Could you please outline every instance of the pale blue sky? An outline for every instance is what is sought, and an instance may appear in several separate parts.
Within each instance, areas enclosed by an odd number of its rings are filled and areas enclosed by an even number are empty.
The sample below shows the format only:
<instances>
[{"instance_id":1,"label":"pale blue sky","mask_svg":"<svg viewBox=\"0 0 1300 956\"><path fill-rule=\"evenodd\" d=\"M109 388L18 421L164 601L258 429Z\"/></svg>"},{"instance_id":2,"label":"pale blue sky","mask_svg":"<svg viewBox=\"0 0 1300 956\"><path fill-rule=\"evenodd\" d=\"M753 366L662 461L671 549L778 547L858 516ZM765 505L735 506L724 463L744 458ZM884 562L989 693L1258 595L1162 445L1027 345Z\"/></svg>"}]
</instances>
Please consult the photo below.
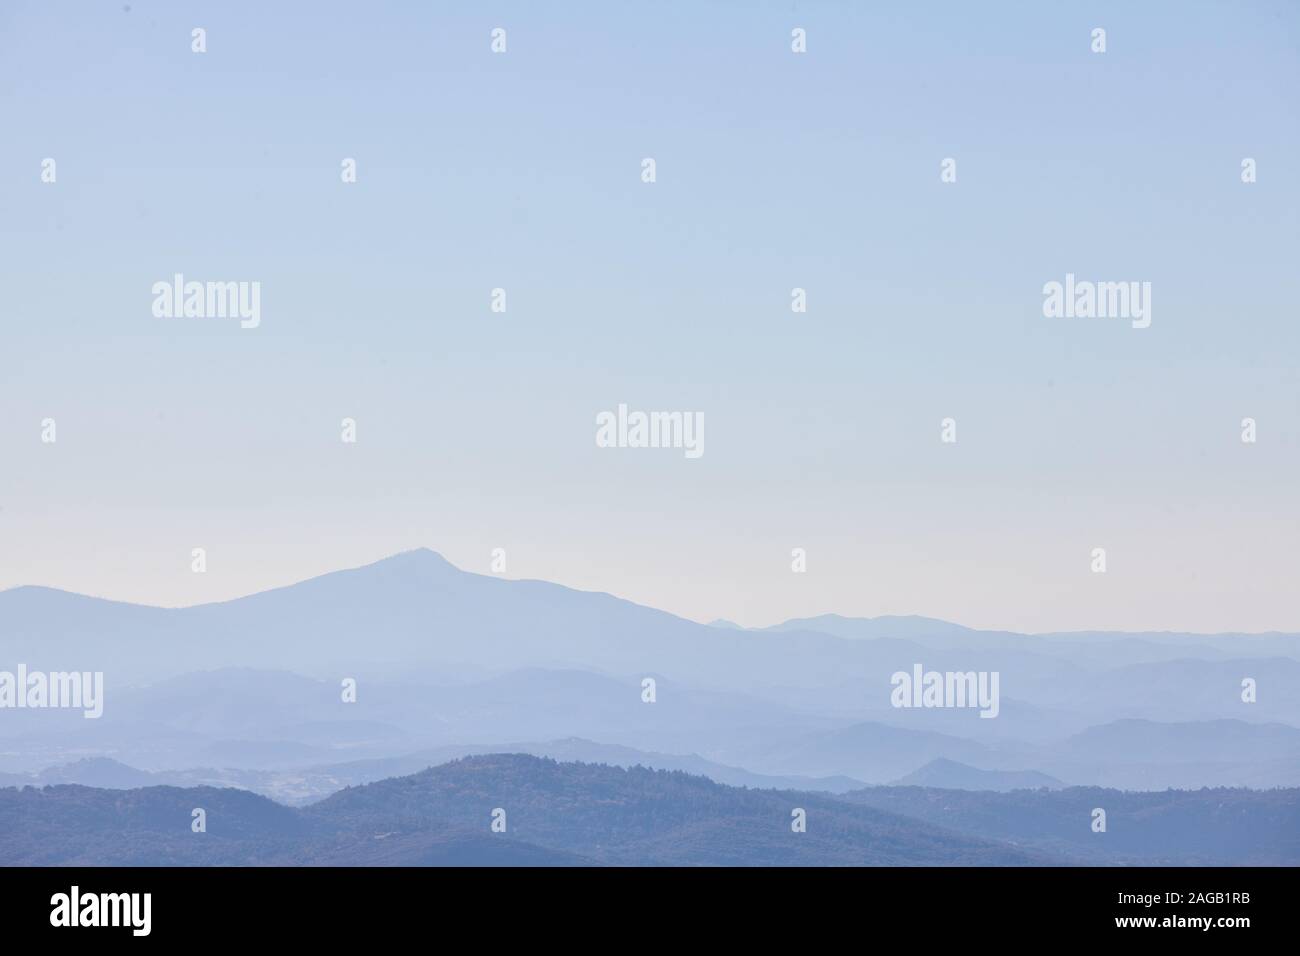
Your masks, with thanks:
<instances>
[{"instance_id":1,"label":"pale blue sky","mask_svg":"<svg viewBox=\"0 0 1300 956\"><path fill-rule=\"evenodd\" d=\"M1291 3L311 4L6 4L0 12L0 247L5 265L0 357L0 588L35 582L146 603L185 604L230 597L423 545L482 572L494 546L508 549L508 573L606 591L695 618L762 624L804 614L922 613L995 628L1300 629L1298 230L1300 226L1300 8ZM594 447L595 414L623 402L645 410L699 410L706 419L704 457ZM150 286L173 275L262 282L262 324L153 318ZM1041 286L1065 276L1153 283L1153 324L1043 318ZM190 574L190 548L208 548L208 574ZM958 419L958 445L939 444L942 417ZM1089 573L1089 551L1108 548L1108 574ZM809 573L790 573L790 548L808 549ZM809 313L790 313L791 287L808 289ZM338 441L342 417L358 419L358 444ZM1242 417L1259 420L1258 444L1239 442ZM506 28L510 52L493 56L488 32ZM339 182L342 158L358 159L359 183ZM505 316L487 308L494 286L509 290ZM794 26L808 29L808 54L789 52ZM958 183L939 183L939 162L957 158ZM208 53L189 52L193 26L207 28ZM1244 156L1258 160L1259 183L1239 182ZM58 420L58 444L40 443L42 418ZM57 159L58 183L38 181L43 157ZM1090 53L1089 32L1107 28L1108 52ZM658 183L639 182L644 156L657 159Z\"/></svg>"}]
</instances>

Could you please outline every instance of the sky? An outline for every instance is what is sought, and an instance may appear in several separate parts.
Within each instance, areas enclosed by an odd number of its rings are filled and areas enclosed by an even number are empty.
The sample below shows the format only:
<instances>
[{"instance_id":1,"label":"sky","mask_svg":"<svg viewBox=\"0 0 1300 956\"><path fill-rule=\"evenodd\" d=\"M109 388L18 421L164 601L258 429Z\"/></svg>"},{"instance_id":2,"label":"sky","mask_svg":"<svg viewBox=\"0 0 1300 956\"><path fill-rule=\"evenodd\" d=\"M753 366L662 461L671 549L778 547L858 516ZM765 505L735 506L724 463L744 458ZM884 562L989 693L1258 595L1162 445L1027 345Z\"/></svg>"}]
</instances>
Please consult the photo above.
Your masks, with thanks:
<instances>
[{"instance_id":1,"label":"sky","mask_svg":"<svg viewBox=\"0 0 1300 956\"><path fill-rule=\"evenodd\" d=\"M1300 121L1300 8L1292 3L316 3L5 3L0 13L0 588L34 584L172 607L227 599L426 546L468 570L489 573L492 549L505 549L507 575L605 591L701 621L722 617L753 627L810 614L920 614L1005 629L1300 630L1300 331ZM1043 286L1070 273L1087 280L1151 282L1151 323L1043 316ZM178 273L195 280L260 282L261 322L154 316L152 286ZM596 415L618 407L703 414L705 451L596 447ZM792 29L806 29L807 53L791 52ZM357 442L341 442L341 419L357 421ZM791 312L794 287L807 289L807 312ZM940 182L943 159L956 159L957 182ZM940 442L940 421L952 417L958 441ZM206 549L207 572L192 573L192 549ZM492 289L506 289L506 312L490 310ZM1241 442L1244 417L1256 419L1257 441ZM806 549L806 572L792 572L792 548ZM506 53L491 51L492 29L506 30ZM356 159L357 182L341 181L343 159ZM1256 160L1257 182L1240 181L1245 157ZM206 30L206 53L191 51L193 28ZM1093 548L1106 549L1106 573L1093 573ZM1106 52L1091 52L1096 27L1106 29Z\"/></svg>"}]
</instances>

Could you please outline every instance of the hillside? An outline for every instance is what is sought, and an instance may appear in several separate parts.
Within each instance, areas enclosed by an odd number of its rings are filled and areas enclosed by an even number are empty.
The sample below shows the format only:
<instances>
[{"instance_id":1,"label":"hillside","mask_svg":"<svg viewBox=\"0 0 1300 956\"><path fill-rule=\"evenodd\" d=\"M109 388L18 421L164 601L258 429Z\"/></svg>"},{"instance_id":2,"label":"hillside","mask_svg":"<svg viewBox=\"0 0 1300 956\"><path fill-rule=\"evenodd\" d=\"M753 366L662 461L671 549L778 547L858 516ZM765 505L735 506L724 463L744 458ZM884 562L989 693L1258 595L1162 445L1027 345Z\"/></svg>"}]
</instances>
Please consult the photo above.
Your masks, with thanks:
<instances>
[{"instance_id":1,"label":"hillside","mask_svg":"<svg viewBox=\"0 0 1300 956\"><path fill-rule=\"evenodd\" d=\"M737 865L1244 865L1294 865L1300 861L1300 790L1214 790L1135 793L1089 788L973 792L917 787L872 787L842 795L731 787L682 772L567 763L521 753L466 757L413 774L349 788L308 807L293 809L248 792L214 788L150 787L123 792L68 785L0 790L0 865ZM1095 834L1089 827L1094 806L1107 809L1107 832ZM207 810L207 833L190 832L191 810ZM791 831L791 810L806 811L807 832ZM490 825L496 808L505 810L506 833L493 833Z\"/></svg>"},{"instance_id":2,"label":"hillside","mask_svg":"<svg viewBox=\"0 0 1300 956\"><path fill-rule=\"evenodd\" d=\"M874 787L841 795L845 801L908 815L929 824L1083 862L1134 865L1297 865L1300 861L1300 788L1259 791L1226 788L1132 792L1089 787L1073 787L1060 790L1022 790L1000 793L906 787ZM1093 808L1106 811L1106 833L1094 833L1091 827Z\"/></svg>"},{"instance_id":3,"label":"hillside","mask_svg":"<svg viewBox=\"0 0 1300 956\"><path fill-rule=\"evenodd\" d=\"M582 854L605 863L665 865L1006 865L1030 862L1031 856L1007 847L950 833L886 812L867 812L821 794L733 788L681 772L556 762L519 754L468 758L411 775L342 791L303 811L315 824L353 833L366 833L387 827L401 832L485 828L495 807L505 808L511 834L529 843ZM797 806L807 812L807 833L792 833L791 812Z\"/></svg>"},{"instance_id":4,"label":"hillside","mask_svg":"<svg viewBox=\"0 0 1300 956\"><path fill-rule=\"evenodd\" d=\"M963 836L886 811L841 802L824 795L729 787L683 773L552 761L523 754L469 757L412 775L348 789L306 809L291 809L245 791L152 787L124 792L72 786L0 790L0 864L9 865L498 865L521 864L764 865L1022 865L1052 860L986 839ZM207 833L190 832L191 809L207 810ZM807 812L807 833L791 832L791 811L798 806ZM506 810L507 833L490 832L493 809Z\"/></svg>"}]
</instances>

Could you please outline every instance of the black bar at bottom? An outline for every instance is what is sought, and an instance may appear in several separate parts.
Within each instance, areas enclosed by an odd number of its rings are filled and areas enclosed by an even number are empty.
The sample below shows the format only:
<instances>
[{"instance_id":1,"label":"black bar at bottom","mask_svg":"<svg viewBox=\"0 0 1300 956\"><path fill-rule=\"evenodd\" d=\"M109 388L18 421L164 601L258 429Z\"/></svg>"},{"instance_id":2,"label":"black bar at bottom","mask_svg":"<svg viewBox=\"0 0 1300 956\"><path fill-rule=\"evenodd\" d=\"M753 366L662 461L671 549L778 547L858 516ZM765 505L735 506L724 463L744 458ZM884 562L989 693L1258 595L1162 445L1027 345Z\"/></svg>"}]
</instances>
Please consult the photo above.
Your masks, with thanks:
<instances>
[{"instance_id":1,"label":"black bar at bottom","mask_svg":"<svg viewBox=\"0 0 1300 956\"><path fill-rule=\"evenodd\" d=\"M391 934L436 930L478 933L494 943L513 938L536 944L569 933L610 941L647 934L666 943L666 932L732 941L814 938L832 932L882 942L897 930L920 942L1039 941L1130 937L1142 941L1202 939L1217 945L1289 935L1296 928L1294 870L1261 868L1029 868L755 869L509 869L9 868L0 870L0 926L7 942L34 937L51 942L75 932L79 942L153 940L203 943L292 941L336 944L351 939L375 942Z\"/></svg>"}]
</instances>

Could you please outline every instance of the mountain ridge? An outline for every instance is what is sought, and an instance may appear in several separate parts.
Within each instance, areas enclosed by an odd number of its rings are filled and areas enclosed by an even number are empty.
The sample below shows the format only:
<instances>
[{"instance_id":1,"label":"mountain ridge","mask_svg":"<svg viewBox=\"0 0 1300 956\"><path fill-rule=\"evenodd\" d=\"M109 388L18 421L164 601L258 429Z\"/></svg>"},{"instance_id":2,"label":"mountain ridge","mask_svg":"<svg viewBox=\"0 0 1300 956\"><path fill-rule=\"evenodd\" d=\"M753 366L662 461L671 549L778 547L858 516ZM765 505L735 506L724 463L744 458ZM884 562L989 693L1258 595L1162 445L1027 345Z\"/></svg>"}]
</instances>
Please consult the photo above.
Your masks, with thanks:
<instances>
[{"instance_id":1,"label":"mountain ridge","mask_svg":"<svg viewBox=\"0 0 1300 956\"><path fill-rule=\"evenodd\" d=\"M582 595L601 596L701 626L758 633L809 631L850 639L859 639L870 631L881 631L879 636L905 637L943 631L950 634L999 635L1032 638L1071 639L1112 637L1118 639L1142 636L1153 638L1283 638L1300 636L1300 632L1283 630L1200 632L1090 628L1038 631L1018 631L995 628L978 628L920 614L859 616L828 612L811 616L789 618L767 626L745 627L723 617L703 623L602 590L586 590L538 578L510 578L477 572L460 567L434 549L422 546L401 551L364 563L323 572L302 579L221 600L184 605L160 605L89 594L45 584L21 584L0 590L0 597L24 592L31 594L42 592L127 607L160 611L179 611L220 607L253 598L285 592L313 582L334 581L353 572L418 569L423 573L457 574L493 581L542 585ZM856 630L864 633L850 638L843 632Z\"/></svg>"}]
</instances>

